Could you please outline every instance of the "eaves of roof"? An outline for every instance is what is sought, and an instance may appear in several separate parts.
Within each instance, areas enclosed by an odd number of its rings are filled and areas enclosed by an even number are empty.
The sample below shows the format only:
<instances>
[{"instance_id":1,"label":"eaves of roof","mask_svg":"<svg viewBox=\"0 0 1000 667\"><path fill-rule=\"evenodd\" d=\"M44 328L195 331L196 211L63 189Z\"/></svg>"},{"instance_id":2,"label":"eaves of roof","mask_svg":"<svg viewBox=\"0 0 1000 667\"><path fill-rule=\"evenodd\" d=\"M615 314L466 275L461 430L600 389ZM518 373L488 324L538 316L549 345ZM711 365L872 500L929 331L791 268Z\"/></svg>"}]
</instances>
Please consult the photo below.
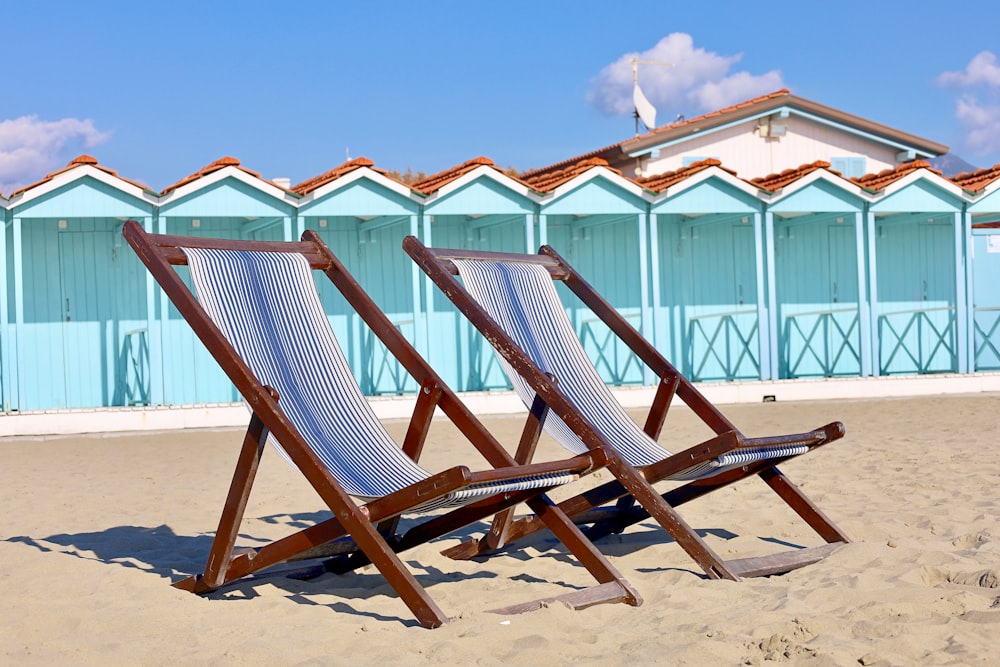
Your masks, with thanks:
<instances>
[{"instance_id":1,"label":"eaves of roof","mask_svg":"<svg viewBox=\"0 0 1000 667\"><path fill-rule=\"evenodd\" d=\"M804 116L812 116L874 137L881 138L889 143L905 146L929 155L940 155L948 152L948 146L791 94L786 88L699 116L656 128L648 133L622 142L619 147L623 153L631 155L650 151L659 146L677 141L693 134L707 132L740 121L762 116L786 107L792 113L798 112Z\"/></svg>"},{"instance_id":2,"label":"eaves of roof","mask_svg":"<svg viewBox=\"0 0 1000 667\"><path fill-rule=\"evenodd\" d=\"M977 170L973 172L961 173L955 176L951 179L954 183L963 189L971 193L976 193L981 191L994 182L1000 180L1000 162L992 167Z\"/></svg>"},{"instance_id":3,"label":"eaves of roof","mask_svg":"<svg viewBox=\"0 0 1000 667\"><path fill-rule=\"evenodd\" d=\"M72 160L64 167L49 173L40 180L19 189L10 195L11 198L40 186L51 181L58 176L77 168L89 166L99 170L113 177L138 188L150 194L155 194L152 190L143 184L136 181L121 177L116 171L100 165L97 159L88 155L80 155Z\"/></svg>"}]
</instances>

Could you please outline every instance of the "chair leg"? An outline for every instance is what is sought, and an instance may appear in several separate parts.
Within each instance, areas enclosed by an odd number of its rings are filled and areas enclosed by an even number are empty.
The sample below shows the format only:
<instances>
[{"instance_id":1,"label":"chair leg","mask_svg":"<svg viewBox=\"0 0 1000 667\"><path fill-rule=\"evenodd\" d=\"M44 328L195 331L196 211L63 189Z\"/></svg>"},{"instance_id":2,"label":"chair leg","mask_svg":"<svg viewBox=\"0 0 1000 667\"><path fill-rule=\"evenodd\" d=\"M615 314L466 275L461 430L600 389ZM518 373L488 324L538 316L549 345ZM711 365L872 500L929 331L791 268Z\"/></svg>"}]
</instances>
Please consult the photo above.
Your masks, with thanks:
<instances>
[{"instance_id":1,"label":"chair leg","mask_svg":"<svg viewBox=\"0 0 1000 667\"><path fill-rule=\"evenodd\" d=\"M600 584L616 583L620 588L626 603L636 607L642 604L642 598L610 563L606 558L584 535L568 516L545 496L537 496L527 501L529 507L584 566Z\"/></svg>"},{"instance_id":2,"label":"chair leg","mask_svg":"<svg viewBox=\"0 0 1000 667\"><path fill-rule=\"evenodd\" d=\"M609 469L635 499L675 540L703 569L710 578L728 579L737 581L741 578L727 566L726 562L707 545L704 541L642 476L636 469L616 457L609 464Z\"/></svg>"},{"instance_id":3,"label":"chair leg","mask_svg":"<svg viewBox=\"0 0 1000 667\"><path fill-rule=\"evenodd\" d=\"M233 550L248 499L266 442L268 431L258 416L253 414L248 427L227 498L204 572L201 578L200 586L210 590L219 587L225 582L228 568L233 557Z\"/></svg>"},{"instance_id":4,"label":"chair leg","mask_svg":"<svg viewBox=\"0 0 1000 667\"><path fill-rule=\"evenodd\" d=\"M771 467L759 473L760 477L811 527L825 540L829 543L840 542L849 543L850 539L793 483L776 467Z\"/></svg>"}]
</instances>

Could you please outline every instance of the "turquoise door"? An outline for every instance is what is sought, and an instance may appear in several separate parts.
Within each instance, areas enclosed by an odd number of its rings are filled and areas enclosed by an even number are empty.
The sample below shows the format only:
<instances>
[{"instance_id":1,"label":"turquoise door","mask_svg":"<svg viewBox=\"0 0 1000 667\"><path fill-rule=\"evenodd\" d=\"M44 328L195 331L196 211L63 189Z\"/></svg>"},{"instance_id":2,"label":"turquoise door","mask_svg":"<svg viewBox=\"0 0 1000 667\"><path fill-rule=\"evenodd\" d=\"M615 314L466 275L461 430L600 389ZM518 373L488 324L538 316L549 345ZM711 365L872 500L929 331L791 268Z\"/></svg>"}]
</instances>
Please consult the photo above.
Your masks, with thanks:
<instances>
[{"instance_id":1,"label":"turquoise door","mask_svg":"<svg viewBox=\"0 0 1000 667\"><path fill-rule=\"evenodd\" d=\"M782 378L860 375L860 325L859 321L855 232L853 226L840 224L811 226L804 224L779 231L776 247L778 264L777 281L779 316L780 373Z\"/></svg>"},{"instance_id":2,"label":"turquoise door","mask_svg":"<svg viewBox=\"0 0 1000 667\"><path fill-rule=\"evenodd\" d=\"M756 265L753 227L745 224L715 224L689 228L688 233L690 242L689 274L680 277L681 285L687 285L685 338L686 342L685 371L695 381L749 379L760 379Z\"/></svg>"},{"instance_id":3,"label":"turquoise door","mask_svg":"<svg viewBox=\"0 0 1000 667\"><path fill-rule=\"evenodd\" d=\"M879 342L879 361L881 374L951 372L957 371L954 251L954 232L951 224L884 224L879 227L876 240L878 268L878 296L877 331Z\"/></svg>"}]
</instances>

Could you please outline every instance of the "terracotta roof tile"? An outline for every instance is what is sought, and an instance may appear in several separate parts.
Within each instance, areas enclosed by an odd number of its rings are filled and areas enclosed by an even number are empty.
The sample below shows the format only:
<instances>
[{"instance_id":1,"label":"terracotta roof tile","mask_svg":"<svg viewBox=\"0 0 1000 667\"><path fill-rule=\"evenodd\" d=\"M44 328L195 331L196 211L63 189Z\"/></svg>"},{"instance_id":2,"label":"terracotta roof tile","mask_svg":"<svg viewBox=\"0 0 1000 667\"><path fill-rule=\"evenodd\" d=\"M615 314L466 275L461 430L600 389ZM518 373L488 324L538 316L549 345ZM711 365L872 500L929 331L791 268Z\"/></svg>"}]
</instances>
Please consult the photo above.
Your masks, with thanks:
<instances>
[{"instance_id":1,"label":"terracotta roof tile","mask_svg":"<svg viewBox=\"0 0 1000 667\"><path fill-rule=\"evenodd\" d=\"M536 191L547 192L554 189L591 169L602 167L608 169L617 174L621 175L620 171L611 167L605 159L597 157L590 157L578 161L562 168L543 171L536 171L529 175L522 175L522 180Z\"/></svg>"},{"instance_id":2,"label":"terracotta roof tile","mask_svg":"<svg viewBox=\"0 0 1000 667\"><path fill-rule=\"evenodd\" d=\"M960 173L951 179L954 183L963 189L970 192L979 192L996 180L1000 179L1000 163L999 163L990 168L979 169L973 172Z\"/></svg>"},{"instance_id":3,"label":"terracotta roof tile","mask_svg":"<svg viewBox=\"0 0 1000 667\"><path fill-rule=\"evenodd\" d=\"M774 192L799 179L819 169L824 169L836 175L841 176L840 172L830 169L831 166L829 162L820 160L812 163L802 165L795 169L786 169L781 172L762 177L758 177L751 180L751 183L763 190Z\"/></svg>"},{"instance_id":4,"label":"terracotta roof tile","mask_svg":"<svg viewBox=\"0 0 1000 667\"><path fill-rule=\"evenodd\" d=\"M282 189L288 190L272 182L262 178L258 172L243 167L238 159L228 156L224 156L206 166L194 173L185 177L164 189L160 194L162 195L170 192L226 167L235 167L253 177L264 181Z\"/></svg>"},{"instance_id":5,"label":"terracotta roof tile","mask_svg":"<svg viewBox=\"0 0 1000 667\"><path fill-rule=\"evenodd\" d=\"M324 173L304 181L292 187L292 191L300 195L305 195L360 168L366 167L392 180L402 183L391 176L388 171L376 168L373 161L364 157L359 157L347 161L340 165Z\"/></svg>"},{"instance_id":6,"label":"terracotta roof tile","mask_svg":"<svg viewBox=\"0 0 1000 667\"><path fill-rule=\"evenodd\" d=\"M569 166L574 165L591 158L601 158L605 159L615 152L619 150L621 146L621 142L614 144L546 166L521 173L521 178L527 181L540 176L561 170Z\"/></svg>"},{"instance_id":7,"label":"terracotta roof tile","mask_svg":"<svg viewBox=\"0 0 1000 667\"><path fill-rule=\"evenodd\" d=\"M790 90L784 88L779 90L769 93L700 115L657 127L644 135L640 135L637 139L652 136L681 127L726 114L751 106L757 105L764 102L778 98L788 96L791 94Z\"/></svg>"},{"instance_id":8,"label":"terracotta roof tile","mask_svg":"<svg viewBox=\"0 0 1000 667\"><path fill-rule=\"evenodd\" d=\"M523 178L512 177L494 164L494 162L488 158L480 156L412 183L408 186L422 194L428 195L440 189L446 185L481 166L487 166L519 182L524 183Z\"/></svg>"},{"instance_id":9,"label":"terracotta roof tile","mask_svg":"<svg viewBox=\"0 0 1000 667\"><path fill-rule=\"evenodd\" d=\"M100 170L112 176L144 190L151 190L146 186L139 182L121 177L116 171L102 166L98 162L95 157L83 154L70 161L67 166L47 174L45 177L38 181L13 192L10 196L11 197L39 186L50 181L58 175L64 173L81 166L91 166Z\"/></svg>"},{"instance_id":10,"label":"terracotta roof tile","mask_svg":"<svg viewBox=\"0 0 1000 667\"><path fill-rule=\"evenodd\" d=\"M875 191L883 189L894 182L919 169L925 169L941 177L941 172L932 168L929 162L922 160L915 160L910 162L904 163L899 165L893 169L887 169L882 171L877 174L867 174L863 176L851 178L850 180L862 187L871 191Z\"/></svg>"},{"instance_id":11,"label":"terracotta roof tile","mask_svg":"<svg viewBox=\"0 0 1000 667\"><path fill-rule=\"evenodd\" d=\"M677 170L634 179L643 188L656 192L661 192L701 171L714 166L722 169L736 177L736 171L724 168L719 160L714 158L708 158L693 163Z\"/></svg>"},{"instance_id":12,"label":"terracotta roof tile","mask_svg":"<svg viewBox=\"0 0 1000 667\"><path fill-rule=\"evenodd\" d=\"M641 140L694 123L739 110L746 107L758 104L792 94L787 88L776 91L692 118L657 127L645 134L620 142L544 167L526 172L521 176L526 180L549 172L561 170L568 166L576 164L585 159L596 157L610 158L621 152L623 144Z\"/></svg>"}]
</instances>

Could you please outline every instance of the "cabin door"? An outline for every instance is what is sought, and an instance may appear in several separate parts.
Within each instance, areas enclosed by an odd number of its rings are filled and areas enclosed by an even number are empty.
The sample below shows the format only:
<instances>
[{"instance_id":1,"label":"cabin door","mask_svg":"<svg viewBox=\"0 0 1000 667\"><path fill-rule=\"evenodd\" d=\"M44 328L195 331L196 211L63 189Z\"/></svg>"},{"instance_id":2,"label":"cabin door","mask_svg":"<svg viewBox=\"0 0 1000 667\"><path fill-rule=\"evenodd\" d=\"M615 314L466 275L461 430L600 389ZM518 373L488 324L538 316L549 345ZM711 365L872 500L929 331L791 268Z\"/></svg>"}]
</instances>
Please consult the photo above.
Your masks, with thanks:
<instances>
[{"instance_id":1,"label":"cabin door","mask_svg":"<svg viewBox=\"0 0 1000 667\"><path fill-rule=\"evenodd\" d=\"M111 394L115 385L114 367L116 332L114 291L118 288L115 284L115 265L112 248L112 231L63 231L58 234L59 269L60 279L59 309L61 313L62 349L52 351L62 356L62 373L59 379L65 387L65 403L68 408L106 406L110 404Z\"/></svg>"}]
</instances>

